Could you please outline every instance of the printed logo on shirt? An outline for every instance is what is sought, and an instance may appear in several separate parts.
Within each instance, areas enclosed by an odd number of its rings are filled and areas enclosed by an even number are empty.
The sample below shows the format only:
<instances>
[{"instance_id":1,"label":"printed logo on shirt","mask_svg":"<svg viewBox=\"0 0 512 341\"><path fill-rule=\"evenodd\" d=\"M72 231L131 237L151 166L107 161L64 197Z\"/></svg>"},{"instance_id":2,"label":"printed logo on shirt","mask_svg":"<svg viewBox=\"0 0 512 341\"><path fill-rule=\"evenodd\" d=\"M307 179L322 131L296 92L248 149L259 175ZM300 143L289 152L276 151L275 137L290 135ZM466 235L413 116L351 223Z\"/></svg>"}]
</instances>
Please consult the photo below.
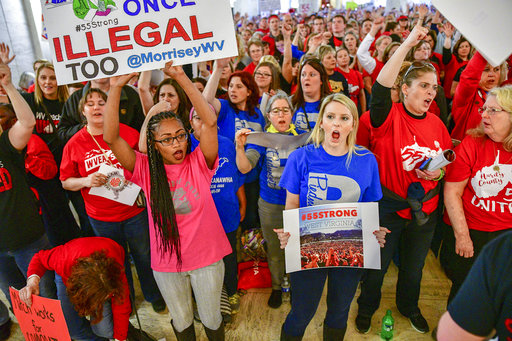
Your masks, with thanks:
<instances>
[{"instance_id":1,"label":"printed logo on shirt","mask_svg":"<svg viewBox=\"0 0 512 341\"><path fill-rule=\"evenodd\" d=\"M258 122L254 122L246 120L241 120L240 118L236 117L235 118L235 132L243 128L245 128L249 129L253 131L261 131L262 129L261 125Z\"/></svg>"},{"instance_id":2,"label":"printed logo on shirt","mask_svg":"<svg viewBox=\"0 0 512 341\"><path fill-rule=\"evenodd\" d=\"M220 168L222 168L223 165L229 163L229 159L226 157L221 157L220 159L219 157L219 162L218 166L215 171L214 176L215 176Z\"/></svg>"},{"instance_id":3,"label":"printed logo on shirt","mask_svg":"<svg viewBox=\"0 0 512 341\"><path fill-rule=\"evenodd\" d=\"M483 167L477 172L471 180L471 184L475 192L475 194L471 201L473 205L489 212L505 212L512 213L512 187L507 188L504 196L509 198L502 198L506 201L490 200L482 200L488 198L497 197L501 191L505 189L509 183L512 183L512 165L508 164L500 164L499 159L499 155L500 151L498 151L496 159L492 165Z\"/></svg>"},{"instance_id":4,"label":"printed logo on shirt","mask_svg":"<svg viewBox=\"0 0 512 341\"><path fill-rule=\"evenodd\" d=\"M225 157L223 157L219 159L219 164L212 179L210 189L212 194L220 193L223 188L224 188L226 183L233 183L233 178L229 176L230 177L221 176L217 176L217 172L225 165L229 164L229 159Z\"/></svg>"},{"instance_id":5,"label":"printed logo on shirt","mask_svg":"<svg viewBox=\"0 0 512 341\"><path fill-rule=\"evenodd\" d=\"M330 79L329 81L332 92L335 93L343 92L344 91L343 82L339 81L332 80Z\"/></svg>"},{"instance_id":6,"label":"printed logo on shirt","mask_svg":"<svg viewBox=\"0 0 512 341\"><path fill-rule=\"evenodd\" d=\"M200 198L199 192L197 190L193 185L193 184L188 181L187 180L184 184L182 179L178 179L177 181L172 180L168 182L170 187L173 200L173 202L176 214L182 214L180 215L188 214L192 212L192 206L191 201L192 199L196 200Z\"/></svg>"},{"instance_id":7,"label":"printed logo on shirt","mask_svg":"<svg viewBox=\"0 0 512 341\"><path fill-rule=\"evenodd\" d=\"M416 140L416 136L414 136L414 143L401 149L401 154L402 158L403 168L406 171L411 171L419 166L420 163L429 158L434 158L443 151L438 141L434 141L434 143L436 150L425 147L419 146Z\"/></svg>"},{"instance_id":8,"label":"printed logo on shirt","mask_svg":"<svg viewBox=\"0 0 512 341\"><path fill-rule=\"evenodd\" d=\"M50 120L47 119L48 115L50 116L56 128L57 128L60 121L60 119L61 115L55 114L50 114L46 115L46 114L42 112L38 112L35 114L36 118L36 132L39 134L50 134L54 133Z\"/></svg>"},{"instance_id":9,"label":"printed logo on shirt","mask_svg":"<svg viewBox=\"0 0 512 341\"><path fill-rule=\"evenodd\" d=\"M357 85L349 84L349 91L350 95L352 95L359 90L359 86Z\"/></svg>"},{"instance_id":10,"label":"printed logo on shirt","mask_svg":"<svg viewBox=\"0 0 512 341\"><path fill-rule=\"evenodd\" d=\"M277 184L279 184L286 162L291 152L286 150L278 150L270 148L267 148L266 153L267 179L267 187L274 189L283 189Z\"/></svg>"},{"instance_id":11,"label":"printed logo on shirt","mask_svg":"<svg viewBox=\"0 0 512 341\"><path fill-rule=\"evenodd\" d=\"M3 192L7 191L12 189L12 181L11 176L7 169L6 169L1 161L0 162L0 193Z\"/></svg>"},{"instance_id":12,"label":"printed logo on shirt","mask_svg":"<svg viewBox=\"0 0 512 341\"><path fill-rule=\"evenodd\" d=\"M310 128L308 128L308 122L306 119L306 114L303 112L297 112L295 119L294 125L299 129L303 130L308 131L314 127L317 121L319 113L318 112L314 113L307 113L307 119L309 120L309 124Z\"/></svg>"},{"instance_id":13,"label":"printed logo on shirt","mask_svg":"<svg viewBox=\"0 0 512 341\"><path fill-rule=\"evenodd\" d=\"M322 173L314 173L309 173L307 197L307 205L310 206L320 204L327 204L331 202L355 202L359 200L361 190L359 184L353 179L345 176L333 175Z\"/></svg>"},{"instance_id":14,"label":"printed logo on shirt","mask_svg":"<svg viewBox=\"0 0 512 341\"><path fill-rule=\"evenodd\" d=\"M100 167L100 165L104 163L109 164L109 163L103 154L100 150L93 149L85 154L84 159L84 163L86 172L90 172L90 171ZM113 165L117 168L121 169L121 165L118 162L115 156L111 150L105 150L105 154Z\"/></svg>"}]
</instances>

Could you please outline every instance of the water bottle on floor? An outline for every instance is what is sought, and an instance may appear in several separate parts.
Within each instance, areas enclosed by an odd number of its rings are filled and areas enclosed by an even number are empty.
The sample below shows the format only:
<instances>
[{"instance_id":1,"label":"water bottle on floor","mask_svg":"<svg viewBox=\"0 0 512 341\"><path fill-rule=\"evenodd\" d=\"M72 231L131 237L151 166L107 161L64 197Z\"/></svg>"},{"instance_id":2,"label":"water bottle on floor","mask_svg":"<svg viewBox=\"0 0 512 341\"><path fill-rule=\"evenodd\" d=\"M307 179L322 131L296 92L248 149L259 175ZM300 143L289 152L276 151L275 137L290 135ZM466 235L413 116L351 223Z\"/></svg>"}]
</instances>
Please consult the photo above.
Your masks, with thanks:
<instances>
[{"instance_id":1,"label":"water bottle on floor","mask_svg":"<svg viewBox=\"0 0 512 341\"><path fill-rule=\"evenodd\" d=\"M282 286L282 301L285 302L290 302L290 285L289 281L288 276L285 275L283 279Z\"/></svg>"},{"instance_id":2,"label":"water bottle on floor","mask_svg":"<svg viewBox=\"0 0 512 341\"><path fill-rule=\"evenodd\" d=\"M388 309L385 315L382 320L382 324L381 331L380 335L382 340L392 340L393 338L394 326L394 320L391 313L391 310Z\"/></svg>"}]
</instances>

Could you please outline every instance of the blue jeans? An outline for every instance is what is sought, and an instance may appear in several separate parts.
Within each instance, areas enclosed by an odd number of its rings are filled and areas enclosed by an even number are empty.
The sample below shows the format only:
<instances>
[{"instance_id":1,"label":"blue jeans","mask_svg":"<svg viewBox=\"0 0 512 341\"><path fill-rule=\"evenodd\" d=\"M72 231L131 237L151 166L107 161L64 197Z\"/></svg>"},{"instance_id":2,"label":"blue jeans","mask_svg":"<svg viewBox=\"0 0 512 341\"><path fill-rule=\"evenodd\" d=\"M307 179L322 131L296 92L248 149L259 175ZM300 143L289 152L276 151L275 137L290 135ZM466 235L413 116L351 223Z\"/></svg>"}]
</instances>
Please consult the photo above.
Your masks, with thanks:
<instances>
[{"instance_id":1,"label":"blue jeans","mask_svg":"<svg viewBox=\"0 0 512 341\"><path fill-rule=\"evenodd\" d=\"M150 253L149 228L147 211L145 210L137 215L121 222L104 222L89 217L91 224L96 236L104 237L112 239L124 248L125 254L125 270L130 289L131 296L135 297L134 293L132 273L129 258L129 253L134 261L143 294L146 300L152 303L162 299L160 292L154 278L151 267ZM130 251L128 254L128 247Z\"/></svg>"},{"instance_id":2,"label":"blue jeans","mask_svg":"<svg viewBox=\"0 0 512 341\"><path fill-rule=\"evenodd\" d=\"M0 287L9 301L10 301L9 285L19 290L26 285L26 276L29 264L34 255L41 250L50 249L51 246L45 234L42 237L26 246L13 251L4 251L0 252ZM54 271L47 271L40 281L39 287L41 296L49 298L57 298L54 280Z\"/></svg>"},{"instance_id":3,"label":"blue jeans","mask_svg":"<svg viewBox=\"0 0 512 341\"><path fill-rule=\"evenodd\" d=\"M60 276L56 274L55 279L57 286L58 299L61 303L62 309L71 338L78 341L81 340L87 341L91 340L103 340L113 338L113 319L111 306L109 301L105 302L103 309L103 319L97 324L93 325L84 317L79 316L69 298L66 291L66 287L63 282Z\"/></svg>"},{"instance_id":4,"label":"blue jeans","mask_svg":"<svg viewBox=\"0 0 512 341\"><path fill-rule=\"evenodd\" d=\"M347 268L323 268L319 269L306 270L294 272L290 274L292 294L291 310L286 318L283 329L286 334L291 336L302 337L309 323L315 314L324 288L326 279L328 278L327 293L327 311L324 323L331 328L338 329L342 329L346 327L350 306L355 294L358 285L364 271L363 269Z\"/></svg>"}]
</instances>

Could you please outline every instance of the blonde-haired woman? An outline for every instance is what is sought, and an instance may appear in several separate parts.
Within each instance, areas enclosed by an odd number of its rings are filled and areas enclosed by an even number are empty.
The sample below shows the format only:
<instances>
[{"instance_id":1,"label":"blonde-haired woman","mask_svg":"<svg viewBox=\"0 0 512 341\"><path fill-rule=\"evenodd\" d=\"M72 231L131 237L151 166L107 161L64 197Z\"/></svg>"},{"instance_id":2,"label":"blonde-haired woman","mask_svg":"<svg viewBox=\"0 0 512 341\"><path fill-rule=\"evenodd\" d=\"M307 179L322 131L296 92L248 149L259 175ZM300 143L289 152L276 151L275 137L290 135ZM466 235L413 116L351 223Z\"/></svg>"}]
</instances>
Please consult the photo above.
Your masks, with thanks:
<instances>
[{"instance_id":1,"label":"blonde-haired woman","mask_svg":"<svg viewBox=\"0 0 512 341\"><path fill-rule=\"evenodd\" d=\"M287 190L285 210L325 204L345 202L365 202L378 201L382 196L376 159L371 152L355 144L358 122L358 115L356 106L349 98L341 94L333 94L326 97L322 103L317 123L311 135L312 144L294 151L290 156L286 165L279 185ZM293 296L292 307L281 330L281 340L301 340L305 330L314 315L321 297L325 282L329 276L328 289L327 311L323 330L324 340L342 340L345 334L349 309L363 271L356 268L320 268L290 273ZM286 246L290 234L280 229L275 231L280 239L282 249ZM374 233L382 247L387 230L382 228Z\"/></svg>"},{"instance_id":2,"label":"blonde-haired woman","mask_svg":"<svg viewBox=\"0 0 512 341\"><path fill-rule=\"evenodd\" d=\"M453 229L453 233L448 233L444 242L448 273L453 285L447 302L454 298L481 250L489 242L501 234L512 229L512 210L509 203L512 199L512 124L512 85L500 88L496 88L490 91L484 104L479 110L481 117L481 123L477 128L470 130L462 142L455 150L457 157L447 170L446 182L444 190L445 204Z\"/></svg>"}]
</instances>

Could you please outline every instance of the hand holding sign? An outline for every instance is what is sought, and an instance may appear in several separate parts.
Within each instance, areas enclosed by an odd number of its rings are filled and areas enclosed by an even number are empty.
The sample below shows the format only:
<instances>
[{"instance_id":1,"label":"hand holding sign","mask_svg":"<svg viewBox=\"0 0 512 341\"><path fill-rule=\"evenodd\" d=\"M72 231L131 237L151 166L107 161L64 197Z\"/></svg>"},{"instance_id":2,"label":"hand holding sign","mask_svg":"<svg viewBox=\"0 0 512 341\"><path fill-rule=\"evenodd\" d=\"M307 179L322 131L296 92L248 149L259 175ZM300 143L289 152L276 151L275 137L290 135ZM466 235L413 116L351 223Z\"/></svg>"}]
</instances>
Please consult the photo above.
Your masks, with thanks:
<instances>
[{"instance_id":1,"label":"hand holding sign","mask_svg":"<svg viewBox=\"0 0 512 341\"><path fill-rule=\"evenodd\" d=\"M280 241L280 247L281 249L285 249L286 246L290 237L290 233L288 232L284 232L284 230L282 229L273 229L274 232L277 233L279 241Z\"/></svg>"},{"instance_id":2,"label":"hand holding sign","mask_svg":"<svg viewBox=\"0 0 512 341\"><path fill-rule=\"evenodd\" d=\"M164 68L163 69L164 74L173 79L177 79L181 77L186 76L181 66L173 66L173 61L170 61L166 63Z\"/></svg>"},{"instance_id":3,"label":"hand holding sign","mask_svg":"<svg viewBox=\"0 0 512 341\"><path fill-rule=\"evenodd\" d=\"M39 295L39 286L40 278L37 276L31 276L27 281L27 285L19 291L19 296L22 301L29 307L31 307L32 303L32 295Z\"/></svg>"},{"instance_id":4,"label":"hand holding sign","mask_svg":"<svg viewBox=\"0 0 512 341\"><path fill-rule=\"evenodd\" d=\"M113 87L122 87L126 85L132 78L138 75L137 71L132 73L118 76L116 76L110 77L109 82L110 80L110 86Z\"/></svg>"}]
</instances>

